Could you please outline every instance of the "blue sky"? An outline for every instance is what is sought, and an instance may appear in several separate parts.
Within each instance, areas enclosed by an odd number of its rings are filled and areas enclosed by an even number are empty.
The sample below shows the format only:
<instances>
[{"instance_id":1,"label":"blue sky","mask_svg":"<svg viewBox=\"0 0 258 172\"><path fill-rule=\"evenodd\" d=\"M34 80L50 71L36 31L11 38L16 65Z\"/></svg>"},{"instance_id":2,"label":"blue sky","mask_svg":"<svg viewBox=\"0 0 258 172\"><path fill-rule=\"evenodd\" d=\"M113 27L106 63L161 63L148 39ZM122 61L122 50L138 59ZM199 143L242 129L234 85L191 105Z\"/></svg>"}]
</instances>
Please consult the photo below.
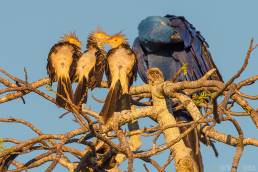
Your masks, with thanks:
<instances>
[{"instance_id":1,"label":"blue sky","mask_svg":"<svg viewBox=\"0 0 258 172\"><path fill-rule=\"evenodd\" d=\"M27 67L30 82L46 76L46 72L45 68L48 52L51 47L63 34L71 31L75 31L81 40L85 42L88 34L98 26L102 28L111 34L122 30L127 36L131 44L137 34L137 26L141 19L151 15L160 15L171 14L184 16L199 30L206 39L209 44L212 55L225 80L229 79L241 66L250 40L253 36L258 43L258 30L257 13L258 1L252 0L247 1L221 0L213 1L197 0L199 1L175 0L164 0L156 1L144 0L138 1L134 0L126 1L116 0L102 1L98 0L92 1L45 0L43 1L25 0L21 1L7 0L0 0L0 65L13 74L18 76L24 79L23 68ZM60 133L76 127L69 116L63 119L58 119L58 117L63 111L45 100L37 97L35 94L25 96L27 104L23 105L20 99L16 100L0 105L0 117L7 117L11 116L28 120L36 125L46 133ZM211 150L203 147L202 152L206 171L230 171L227 169L231 166L232 158L235 149L225 145L217 143L217 147L220 154L219 158L215 158ZM1 124L0 125L0 137L15 137L19 139L29 138L35 136L27 129L19 125ZM257 158L258 150L253 147L246 147L244 154L240 162L239 171L258 171ZM258 137L257 131L249 119L239 118L240 124L245 130L245 137ZM257 50L252 56L248 67L241 78L257 74L258 58ZM225 123L216 128L227 133L236 133L231 128L231 124ZM258 94L258 86L250 86L252 87L244 90L253 95ZM89 102L88 106L94 109L98 109L101 107L95 103ZM142 171L143 169L138 160L135 166L135 171ZM103 91L96 91L97 97L103 97ZM258 107L257 101L251 102L253 106ZM62 167L58 167L55 171L62 171ZM39 170L30 170L33 171L43 171L44 167ZM140 78L136 84L141 84Z\"/></svg>"}]
</instances>

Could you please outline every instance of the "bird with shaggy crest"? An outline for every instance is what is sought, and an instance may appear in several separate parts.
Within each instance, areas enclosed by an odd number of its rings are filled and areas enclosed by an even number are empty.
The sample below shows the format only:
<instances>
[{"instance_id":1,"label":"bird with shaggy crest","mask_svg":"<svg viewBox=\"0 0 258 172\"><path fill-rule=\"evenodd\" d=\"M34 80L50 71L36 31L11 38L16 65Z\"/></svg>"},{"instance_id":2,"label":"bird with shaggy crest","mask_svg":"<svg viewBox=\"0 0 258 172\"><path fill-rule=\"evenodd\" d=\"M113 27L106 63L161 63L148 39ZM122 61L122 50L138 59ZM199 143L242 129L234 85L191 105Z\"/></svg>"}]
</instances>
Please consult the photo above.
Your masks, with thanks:
<instances>
[{"instance_id":1,"label":"bird with shaggy crest","mask_svg":"<svg viewBox=\"0 0 258 172\"><path fill-rule=\"evenodd\" d=\"M109 91L107 95L106 99L100 114L105 122L112 117L113 113L124 110L130 110L130 102L131 98L129 95L129 88L132 84L134 79L136 79L137 71L137 64L136 57L134 53L130 47L125 36L121 33L117 33L108 39L108 44L111 48L108 53L107 56L106 74L109 87Z\"/></svg>"},{"instance_id":2,"label":"bird with shaggy crest","mask_svg":"<svg viewBox=\"0 0 258 172\"><path fill-rule=\"evenodd\" d=\"M71 83L71 79L69 78L72 78L74 74L74 64L81 55L81 43L79 39L77 37L75 33L68 33L62 37L60 41L53 46L52 47L48 55L47 71L51 81L51 86L53 81L57 81L57 87L56 104L61 107L66 108L68 108L68 101L72 102L73 98L73 93Z\"/></svg>"},{"instance_id":3,"label":"bird with shaggy crest","mask_svg":"<svg viewBox=\"0 0 258 172\"><path fill-rule=\"evenodd\" d=\"M82 103L86 103L87 99L87 96L88 88L94 89L95 87L100 85L104 73L105 65L106 52L104 48L104 46L107 41L110 37L108 34L98 29L90 34L87 40L87 49L78 60L76 64L76 68L74 78L71 80L75 81L79 81L74 95L74 104L77 105L81 105Z\"/></svg>"}]
</instances>

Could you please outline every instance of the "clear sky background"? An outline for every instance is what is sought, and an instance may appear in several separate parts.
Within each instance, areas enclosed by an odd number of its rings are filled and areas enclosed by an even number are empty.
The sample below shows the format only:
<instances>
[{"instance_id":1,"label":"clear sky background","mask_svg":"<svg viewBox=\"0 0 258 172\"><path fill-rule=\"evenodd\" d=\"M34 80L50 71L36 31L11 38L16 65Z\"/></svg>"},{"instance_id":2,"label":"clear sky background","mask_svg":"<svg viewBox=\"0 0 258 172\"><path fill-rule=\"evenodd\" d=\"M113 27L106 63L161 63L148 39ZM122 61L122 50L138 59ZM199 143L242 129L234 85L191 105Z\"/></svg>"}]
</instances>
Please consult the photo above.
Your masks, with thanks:
<instances>
[{"instance_id":1,"label":"clear sky background","mask_svg":"<svg viewBox=\"0 0 258 172\"><path fill-rule=\"evenodd\" d=\"M208 1L204 0L189 1L185 0L162 0L158 1L144 0L131 0L126 1L118 0L101 1L99 0L91 1L75 0L77 1L59 0L46 0L42 1L28 0L19 1L11 0L0 0L0 66L17 76L24 78L23 69L25 66L28 71L30 81L34 81L46 76L46 69L47 55L52 45L56 43L63 34L71 31L75 31L81 40L85 42L89 32L99 26L111 34L122 30L128 37L130 44L137 35L137 26L141 19L151 15L160 15L171 14L184 16L199 30L206 39L209 44L212 55L225 80L228 80L242 65L249 42L253 36L258 43L258 1L252 0L245 1L227 0ZM25 95L26 104L24 105L20 99L9 102L4 104L0 104L0 117L15 117L25 119L33 123L46 133L59 133L67 131L76 127L69 116L59 120L58 117L63 111L50 103L34 94ZM206 148L202 144L202 152L206 171L229 171L234 153L235 149L223 144L216 143L219 153L219 157L215 158L211 149ZM239 171L258 171L258 149L254 147L246 147L239 166ZM30 138L34 136L28 129L20 125L6 124L0 123L0 137L15 137L19 139ZM258 137L257 131L250 119L240 118L240 125L245 129L245 137ZM258 68L258 49L251 57L249 66L242 76L242 79L248 76L257 74ZM225 123L216 128L220 131L223 131L229 134L235 134L230 123ZM244 90L253 95L258 94L258 85ZM142 162L137 160L135 164L135 171L143 171L142 165L138 165ZM94 109L99 109L99 105L91 102L87 105ZM95 94L100 98L104 96L102 91ZM44 168L29 170L35 172L44 170L46 166ZM253 106L258 107L257 101L251 102ZM55 169L56 172L65 170L61 167ZM164 160L164 156L160 155L159 159ZM139 78L136 84L142 84ZM31 155L22 157L28 159Z\"/></svg>"}]
</instances>

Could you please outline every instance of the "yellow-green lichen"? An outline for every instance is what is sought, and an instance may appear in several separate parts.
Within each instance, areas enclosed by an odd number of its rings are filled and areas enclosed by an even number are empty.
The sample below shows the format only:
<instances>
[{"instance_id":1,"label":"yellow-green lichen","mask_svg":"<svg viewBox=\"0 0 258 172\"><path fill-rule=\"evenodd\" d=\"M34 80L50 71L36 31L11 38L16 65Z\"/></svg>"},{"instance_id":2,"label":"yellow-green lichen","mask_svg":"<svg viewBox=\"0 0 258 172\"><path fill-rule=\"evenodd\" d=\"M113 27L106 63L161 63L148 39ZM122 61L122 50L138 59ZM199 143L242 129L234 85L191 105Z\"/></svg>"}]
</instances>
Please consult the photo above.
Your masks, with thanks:
<instances>
[{"instance_id":1,"label":"yellow-green lichen","mask_svg":"<svg viewBox=\"0 0 258 172\"><path fill-rule=\"evenodd\" d=\"M53 90L51 85L46 85L45 87L47 91L48 91L52 92Z\"/></svg>"},{"instance_id":2,"label":"yellow-green lichen","mask_svg":"<svg viewBox=\"0 0 258 172\"><path fill-rule=\"evenodd\" d=\"M193 94L192 97L192 98L194 102L197 106L201 104L201 103L205 103L209 101L210 97L210 94L207 92L205 91L201 91L203 92Z\"/></svg>"},{"instance_id":3,"label":"yellow-green lichen","mask_svg":"<svg viewBox=\"0 0 258 172\"><path fill-rule=\"evenodd\" d=\"M188 69L188 64L186 63L182 65L181 70L186 77Z\"/></svg>"}]
</instances>

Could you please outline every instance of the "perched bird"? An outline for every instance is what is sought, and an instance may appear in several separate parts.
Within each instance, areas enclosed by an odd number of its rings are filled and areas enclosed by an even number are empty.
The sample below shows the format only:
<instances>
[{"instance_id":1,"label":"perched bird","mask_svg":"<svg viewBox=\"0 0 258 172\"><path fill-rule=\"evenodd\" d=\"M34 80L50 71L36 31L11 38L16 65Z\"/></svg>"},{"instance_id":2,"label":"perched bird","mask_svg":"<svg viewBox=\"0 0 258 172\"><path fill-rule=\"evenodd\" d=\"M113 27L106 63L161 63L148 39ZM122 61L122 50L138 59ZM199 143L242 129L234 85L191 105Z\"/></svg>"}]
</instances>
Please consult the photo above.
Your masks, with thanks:
<instances>
[{"instance_id":1,"label":"perched bird","mask_svg":"<svg viewBox=\"0 0 258 172\"><path fill-rule=\"evenodd\" d=\"M73 77L74 73L74 67L75 63L77 60L81 55L81 43L80 41L75 34L76 33L69 33L65 35L64 35L59 42L52 47L48 55L47 71L51 81L51 86L53 81L57 81L57 87L56 104L61 107L67 108L68 106L67 100L72 102L73 98L73 93L71 85L71 78Z\"/></svg>"},{"instance_id":2,"label":"perched bird","mask_svg":"<svg viewBox=\"0 0 258 172\"><path fill-rule=\"evenodd\" d=\"M185 18L171 15L167 15L163 17L159 16L151 16L146 18L141 21L138 27L138 36L135 40L133 46L133 50L136 54L138 63L138 72L143 81L147 84L147 70L150 68L159 68L163 73L165 80L172 80L181 81L186 80L191 81L199 79L201 77L212 68L217 68L213 61L210 53L208 50L208 44L197 30ZM193 156L193 157L198 165L199 171L203 171L202 157L196 146L197 144L199 148L199 141L194 132L193 132L183 139L187 146L192 148L193 152L198 151ZM180 110L173 113L177 121L191 121L192 119L189 113L184 110ZM215 74L209 78L211 79L223 81L218 69ZM175 78L177 72L185 65L187 65L187 72L181 74ZM170 111L172 112L173 102L167 97L167 104ZM182 132L188 128L181 128L181 132Z\"/></svg>"},{"instance_id":3,"label":"perched bird","mask_svg":"<svg viewBox=\"0 0 258 172\"><path fill-rule=\"evenodd\" d=\"M110 36L104 32L99 30L92 32L89 36L87 42L87 49L82 55L79 59L76 64L76 67L75 74L72 80L74 81L78 81L78 83L74 96L74 105L78 105L87 101L87 92L88 88L89 88L93 89L101 83L105 68L105 63L106 53L104 47L104 45Z\"/></svg>"},{"instance_id":4,"label":"perched bird","mask_svg":"<svg viewBox=\"0 0 258 172\"><path fill-rule=\"evenodd\" d=\"M109 91L106 98L105 102L100 114L103 118L105 122L111 117L114 112L124 110L130 110L130 103L129 88L132 84L134 79L136 79L137 71L137 62L136 57L134 53L131 49L126 38L123 34L119 33L114 35L108 40L108 44L109 44L111 48L108 53L107 56L106 74L109 86Z\"/></svg>"},{"instance_id":5,"label":"perched bird","mask_svg":"<svg viewBox=\"0 0 258 172\"><path fill-rule=\"evenodd\" d=\"M159 68L163 73L165 80L171 80L180 68L185 64L188 66L186 75L181 74L176 80L178 81L189 80L196 80L203 76L206 72L213 68L217 68L213 61L210 53L208 50L208 44L197 30L183 17L179 17L171 15L168 15L164 17L156 16L152 16L148 17L141 21L138 27L139 35L135 40L133 45L133 49L137 56L138 60L138 70L140 75L144 82L147 82L147 78L146 73L147 69L155 67ZM217 80L222 80L222 78L218 70L217 70L211 78Z\"/></svg>"}]
</instances>

